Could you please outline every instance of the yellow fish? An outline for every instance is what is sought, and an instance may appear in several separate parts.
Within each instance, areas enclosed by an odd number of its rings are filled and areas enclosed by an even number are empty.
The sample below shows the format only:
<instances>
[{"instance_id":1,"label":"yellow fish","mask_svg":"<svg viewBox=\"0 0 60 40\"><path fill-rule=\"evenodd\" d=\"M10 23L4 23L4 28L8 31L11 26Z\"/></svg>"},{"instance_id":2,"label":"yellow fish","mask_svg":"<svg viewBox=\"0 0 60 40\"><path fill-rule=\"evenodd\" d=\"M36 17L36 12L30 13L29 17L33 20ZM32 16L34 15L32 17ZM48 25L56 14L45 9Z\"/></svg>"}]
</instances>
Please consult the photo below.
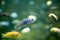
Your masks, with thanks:
<instances>
[{"instance_id":1,"label":"yellow fish","mask_svg":"<svg viewBox=\"0 0 60 40\"><path fill-rule=\"evenodd\" d=\"M21 36L22 35L18 32L14 31L10 32L5 33L7 34L3 34L3 38L8 37L16 37L16 38Z\"/></svg>"},{"instance_id":2,"label":"yellow fish","mask_svg":"<svg viewBox=\"0 0 60 40\"><path fill-rule=\"evenodd\" d=\"M55 27L54 27L49 30L52 32L60 32L60 29Z\"/></svg>"}]
</instances>

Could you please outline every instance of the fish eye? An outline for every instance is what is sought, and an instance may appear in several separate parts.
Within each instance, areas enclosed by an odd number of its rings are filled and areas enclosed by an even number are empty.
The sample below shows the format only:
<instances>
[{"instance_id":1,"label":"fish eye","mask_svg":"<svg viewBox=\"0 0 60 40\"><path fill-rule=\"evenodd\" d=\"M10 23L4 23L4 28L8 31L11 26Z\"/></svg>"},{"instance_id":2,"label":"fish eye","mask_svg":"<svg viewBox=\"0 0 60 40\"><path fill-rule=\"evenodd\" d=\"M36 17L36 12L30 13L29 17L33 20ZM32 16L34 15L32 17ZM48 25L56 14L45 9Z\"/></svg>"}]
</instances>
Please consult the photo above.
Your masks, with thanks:
<instances>
[{"instance_id":1,"label":"fish eye","mask_svg":"<svg viewBox=\"0 0 60 40\"><path fill-rule=\"evenodd\" d=\"M33 19L32 20L33 22Z\"/></svg>"}]
</instances>

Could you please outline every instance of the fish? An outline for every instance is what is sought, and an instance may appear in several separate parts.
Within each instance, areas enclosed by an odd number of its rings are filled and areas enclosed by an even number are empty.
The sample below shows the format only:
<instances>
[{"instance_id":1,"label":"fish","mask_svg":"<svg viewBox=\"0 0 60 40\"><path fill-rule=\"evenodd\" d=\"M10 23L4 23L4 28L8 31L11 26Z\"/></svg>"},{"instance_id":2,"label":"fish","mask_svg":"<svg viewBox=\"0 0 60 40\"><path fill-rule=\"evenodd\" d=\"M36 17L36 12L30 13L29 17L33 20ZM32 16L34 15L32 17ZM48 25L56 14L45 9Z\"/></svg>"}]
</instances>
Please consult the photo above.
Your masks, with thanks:
<instances>
[{"instance_id":1,"label":"fish","mask_svg":"<svg viewBox=\"0 0 60 40\"><path fill-rule=\"evenodd\" d=\"M51 13L48 15L53 21L57 22L58 20L58 18L55 14Z\"/></svg>"},{"instance_id":2,"label":"fish","mask_svg":"<svg viewBox=\"0 0 60 40\"><path fill-rule=\"evenodd\" d=\"M60 32L60 29L55 27L54 27L49 30L52 32Z\"/></svg>"},{"instance_id":3,"label":"fish","mask_svg":"<svg viewBox=\"0 0 60 40\"><path fill-rule=\"evenodd\" d=\"M17 38L21 36L21 34L20 33L15 31L10 31L12 32L8 32L4 34L2 34L3 36L3 38L7 38L12 37Z\"/></svg>"},{"instance_id":4,"label":"fish","mask_svg":"<svg viewBox=\"0 0 60 40\"><path fill-rule=\"evenodd\" d=\"M19 29L23 26L26 25L34 23L36 20L37 19L36 16L32 15L28 16L28 18L23 19L17 26L16 28Z\"/></svg>"},{"instance_id":5,"label":"fish","mask_svg":"<svg viewBox=\"0 0 60 40\"><path fill-rule=\"evenodd\" d=\"M49 6L52 4L52 1L50 0L48 1L47 1L46 5Z\"/></svg>"}]
</instances>

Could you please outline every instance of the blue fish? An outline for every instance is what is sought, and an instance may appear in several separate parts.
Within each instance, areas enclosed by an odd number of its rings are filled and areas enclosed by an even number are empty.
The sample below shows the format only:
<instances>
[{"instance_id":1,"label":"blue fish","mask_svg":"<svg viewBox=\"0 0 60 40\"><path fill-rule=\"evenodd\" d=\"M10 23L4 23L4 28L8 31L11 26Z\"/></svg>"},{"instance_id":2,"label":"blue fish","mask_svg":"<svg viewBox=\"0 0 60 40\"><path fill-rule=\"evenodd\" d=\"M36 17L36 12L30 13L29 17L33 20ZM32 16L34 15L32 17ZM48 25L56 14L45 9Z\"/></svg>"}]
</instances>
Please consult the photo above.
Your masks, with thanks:
<instances>
[{"instance_id":1,"label":"blue fish","mask_svg":"<svg viewBox=\"0 0 60 40\"><path fill-rule=\"evenodd\" d=\"M31 24L35 22L36 21L36 17L31 15L32 16L30 16L27 18L22 20L20 24L19 22L19 26L18 24L17 28L18 29L24 26L25 25Z\"/></svg>"}]
</instances>

